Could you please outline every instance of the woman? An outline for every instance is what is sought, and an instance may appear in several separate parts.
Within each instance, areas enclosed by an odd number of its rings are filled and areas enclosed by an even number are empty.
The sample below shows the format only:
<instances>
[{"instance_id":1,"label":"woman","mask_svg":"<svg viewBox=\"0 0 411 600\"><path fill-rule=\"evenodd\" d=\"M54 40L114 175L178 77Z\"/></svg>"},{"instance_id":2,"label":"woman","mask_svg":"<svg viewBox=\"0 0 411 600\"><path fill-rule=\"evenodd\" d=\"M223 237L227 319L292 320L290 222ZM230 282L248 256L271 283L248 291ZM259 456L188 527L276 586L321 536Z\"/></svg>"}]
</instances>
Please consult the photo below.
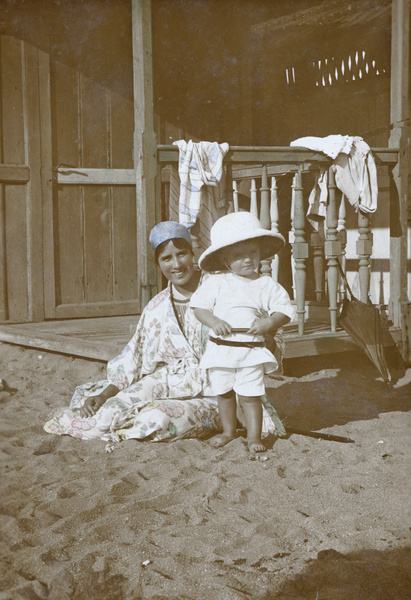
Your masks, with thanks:
<instances>
[{"instance_id":1,"label":"woman","mask_svg":"<svg viewBox=\"0 0 411 600\"><path fill-rule=\"evenodd\" d=\"M201 273L194 268L192 244L189 230L179 223L170 221L158 223L151 232L149 239L159 266L169 285L148 303L141 315L135 334L121 354L108 363L106 380L79 386L75 391L69 408L62 411L43 427L47 432L60 435L65 434L84 439L99 439L115 442L125 439L148 439L156 441L180 437L202 437L212 430L221 429L216 400L210 387L205 370L198 367L208 338L208 329L200 324L188 306L191 295L198 286ZM276 428L266 412L267 425L264 430L274 432Z\"/></svg>"}]
</instances>

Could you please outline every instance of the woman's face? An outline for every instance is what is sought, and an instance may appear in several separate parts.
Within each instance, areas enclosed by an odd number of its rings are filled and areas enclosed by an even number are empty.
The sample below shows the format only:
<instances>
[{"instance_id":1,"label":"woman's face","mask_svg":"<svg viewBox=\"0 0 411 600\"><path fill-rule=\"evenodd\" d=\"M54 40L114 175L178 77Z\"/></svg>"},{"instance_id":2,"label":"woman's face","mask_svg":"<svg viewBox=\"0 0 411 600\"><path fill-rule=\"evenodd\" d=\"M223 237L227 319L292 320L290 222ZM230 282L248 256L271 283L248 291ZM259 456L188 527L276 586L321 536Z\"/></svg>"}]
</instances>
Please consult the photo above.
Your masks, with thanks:
<instances>
[{"instance_id":1,"label":"woman's face","mask_svg":"<svg viewBox=\"0 0 411 600\"><path fill-rule=\"evenodd\" d=\"M194 270L193 255L189 248L177 248L171 239L164 247L158 256L158 264L163 274L172 284L183 287L189 282L192 277Z\"/></svg>"}]
</instances>

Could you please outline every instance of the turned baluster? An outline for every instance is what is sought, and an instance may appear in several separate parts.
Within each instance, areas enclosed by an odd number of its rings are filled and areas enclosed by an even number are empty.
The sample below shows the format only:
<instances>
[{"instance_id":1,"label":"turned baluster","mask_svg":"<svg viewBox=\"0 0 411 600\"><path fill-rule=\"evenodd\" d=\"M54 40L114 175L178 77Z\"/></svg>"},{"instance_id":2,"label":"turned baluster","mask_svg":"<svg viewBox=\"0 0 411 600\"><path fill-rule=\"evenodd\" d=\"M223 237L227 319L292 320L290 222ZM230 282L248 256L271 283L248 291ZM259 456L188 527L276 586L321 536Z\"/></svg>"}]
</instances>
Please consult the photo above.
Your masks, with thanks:
<instances>
[{"instance_id":1,"label":"turned baluster","mask_svg":"<svg viewBox=\"0 0 411 600\"><path fill-rule=\"evenodd\" d=\"M316 302L321 303L324 297L324 280L325 276L324 269L324 231L321 223L319 223L319 230L315 232L311 233L311 245L313 249L313 266L314 272L315 294Z\"/></svg>"},{"instance_id":2,"label":"turned baluster","mask_svg":"<svg viewBox=\"0 0 411 600\"><path fill-rule=\"evenodd\" d=\"M299 172L295 174L293 182L294 196L294 242L292 245L292 250L295 267L295 288L297 309L298 325L298 332L300 336L304 333L305 305L306 281L306 261L308 257L308 244L305 240L305 215L303 199L303 193L301 173Z\"/></svg>"},{"instance_id":3,"label":"turned baluster","mask_svg":"<svg viewBox=\"0 0 411 600\"><path fill-rule=\"evenodd\" d=\"M229 163L225 165L225 191L226 199L227 213L232 213L230 212L236 211L235 206L235 198L234 193L237 189L237 182L234 181L232 175L232 165ZM238 209L238 202L237 203L237 211ZM238 200L238 194L236 199Z\"/></svg>"},{"instance_id":4,"label":"turned baluster","mask_svg":"<svg viewBox=\"0 0 411 600\"><path fill-rule=\"evenodd\" d=\"M262 171L262 175L260 191L260 221L264 229L270 230L271 224L270 212L269 195L270 190L268 186L267 170L267 166L263 164ZM271 260L267 258L261 261L261 274L264 275L271 276Z\"/></svg>"},{"instance_id":5,"label":"turned baluster","mask_svg":"<svg viewBox=\"0 0 411 600\"><path fill-rule=\"evenodd\" d=\"M340 261L343 271L346 272L346 246L347 242L346 219L346 211L345 196L346 195L342 194L339 208L337 229L339 238L341 243L341 254ZM346 294L344 281L342 277L340 277L339 292L339 300L340 302L344 299Z\"/></svg>"},{"instance_id":6,"label":"turned baluster","mask_svg":"<svg viewBox=\"0 0 411 600\"><path fill-rule=\"evenodd\" d=\"M238 186L237 181L233 181L233 208L234 212L238 212L239 211L238 196Z\"/></svg>"},{"instance_id":7,"label":"turned baluster","mask_svg":"<svg viewBox=\"0 0 411 600\"><path fill-rule=\"evenodd\" d=\"M279 233L279 221L278 204L278 200L276 178L273 176L271 179L270 202L270 211L271 227L271 231L275 233ZM272 276L275 281L278 281L279 263L279 257L277 253L273 258L271 264Z\"/></svg>"},{"instance_id":8,"label":"turned baluster","mask_svg":"<svg viewBox=\"0 0 411 600\"><path fill-rule=\"evenodd\" d=\"M335 184L335 179L333 169L329 168L329 180L328 185L329 199L326 216L326 239L324 247L328 268L328 285L329 305L331 325L331 331L335 333L337 324L337 300L338 278L339 274L338 267L338 262L341 251L341 242L338 236L337 226L338 224L338 211L337 188Z\"/></svg>"},{"instance_id":9,"label":"turned baluster","mask_svg":"<svg viewBox=\"0 0 411 600\"><path fill-rule=\"evenodd\" d=\"M361 302L368 303L370 284L370 259L372 252L372 238L370 218L359 210L358 215L359 237L356 244L356 250L359 260L359 272L360 294Z\"/></svg>"},{"instance_id":10,"label":"turned baluster","mask_svg":"<svg viewBox=\"0 0 411 600\"><path fill-rule=\"evenodd\" d=\"M258 209L257 194L257 190L255 178L251 180L250 201L250 213L254 215L254 216L258 218Z\"/></svg>"}]
</instances>

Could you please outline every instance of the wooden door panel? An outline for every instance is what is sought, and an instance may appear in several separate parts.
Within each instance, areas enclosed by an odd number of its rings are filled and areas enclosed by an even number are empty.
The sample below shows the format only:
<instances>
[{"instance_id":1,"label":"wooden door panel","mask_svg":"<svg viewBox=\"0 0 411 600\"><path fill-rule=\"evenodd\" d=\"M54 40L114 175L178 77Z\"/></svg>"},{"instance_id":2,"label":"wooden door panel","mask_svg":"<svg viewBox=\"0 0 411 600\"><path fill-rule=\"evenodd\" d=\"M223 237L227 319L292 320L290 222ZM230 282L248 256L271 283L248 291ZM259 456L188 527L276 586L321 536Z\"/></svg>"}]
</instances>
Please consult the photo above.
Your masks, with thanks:
<instances>
[{"instance_id":1,"label":"wooden door panel","mask_svg":"<svg viewBox=\"0 0 411 600\"><path fill-rule=\"evenodd\" d=\"M110 122L111 120L110 154L111 168L118 169L134 169L133 158L133 138L134 120L133 111L134 109L132 100L124 97L110 90Z\"/></svg>"},{"instance_id":2,"label":"wooden door panel","mask_svg":"<svg viewBox=\"0 0 411 600\"><path fill-rule=\"evenodd\" d=\"M80 304L84 302L83 261L82 242L83 244L82 225L83 218L82 211L82 192L79 186L59 186L54 213L53 225L54 245L54 261L52 266L55 280L51 293L54 293L55 300L51 308L53 312L46 316L54 316L54 312L57 306L61 304Z\"/></svg>"},{"instance_id":3,"label":"wooden door panel","mask_svg":"<svg viewBox=\"0 0 411 600\"><path fill-rule=\"evenodd\" d=\"M137 229L136 216L136 208L135 189L131 187L121 186L117 186L113 189L114 201L113 199L112 240L113 244L112 253L113 275L113 287L114 299L117 301L125 301L129 298L137 298L138 294L137 277L137 242L136 233Z\"/></svg>"},{"instance_id":4,"label":"wooden door panel","mask_svg":"<svg viewBox=\"0 0 411 600\"><path fill-rule=\"evenodd\" d=\"M79 165L80 155L80 143L78 115L79 94L79 73L73 69L61 63L52 62L50 79L52 104L53 156L53 166L57 167L61 165L66 166L74 167Z\"/></svg>"},{"instance_id":5,"label":"wooden door panel","mask_svg":"<svg viewBox=\"0 0 411 600\"><path fill-rule=\"evenodd\" d=\"M7 267L7 292L8 300L7 307L8 319L12 320L26 320L29 310L29 300L27 292L28 286L28 274L27 263L24 259L27 255L27 228L26 187L15 185L5 185L4 200L5 226L6 235L5 238L5 256Z\"/></svg>"},{"instance_id":6,"label":"wooden door panel","mask_svg":"<svg viewBox=\"0 0 411 600\"><path fill-rule=\"evenodd\" d=\"M109 140L111 125L109 118L109 91L81 74L79 82L79 96L80 100L79 105L79 114L81 133L81 154L79 166L91 168L109 168L110 164L109 149Z\"/></svg>"},{"instance_id":7,"label":"wooden door panel","mask_svg":"<svg viewBox=\"0 0 411 600\"><path fill-rule=\"evenodd\" d=\"M85 274L85 302L108 302L113 300L112 293L111 256L110 247L111 229L112 225L109 188L100 186L84 186L84 240Z\"/></svg>"}]
</instances>

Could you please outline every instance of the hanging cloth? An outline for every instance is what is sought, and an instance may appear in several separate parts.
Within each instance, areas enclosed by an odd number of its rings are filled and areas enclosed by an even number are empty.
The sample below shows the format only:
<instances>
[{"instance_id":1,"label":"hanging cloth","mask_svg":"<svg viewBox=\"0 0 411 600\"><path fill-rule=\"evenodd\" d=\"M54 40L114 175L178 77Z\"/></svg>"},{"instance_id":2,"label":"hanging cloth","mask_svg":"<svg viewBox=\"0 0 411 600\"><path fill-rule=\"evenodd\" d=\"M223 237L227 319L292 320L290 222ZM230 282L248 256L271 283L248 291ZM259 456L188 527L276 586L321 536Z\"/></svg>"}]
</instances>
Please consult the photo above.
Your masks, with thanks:
<instances>
[{"instance_id":1,"label":"hanging cloth","mask_svg":"<svg viewBox=\"0 0 411 600\"><path fill-rule=\"evenodd\" d=\"M178 207L178 221L190 229L199 221L196 231L201 248L206 248L210 243L209 233L212 226L217 219L224 215L226 211L225 178L223 160L229 149L229 145L225 143L209 142L204 141L196 143L192 141L178 140L173 143L179 147L179 161L178 172L180 180L180 189Z\"/></svg>"},{"instance_id":2,"label":"hanging cloth","mask_svg":"<svg viewBox=\"0 0 411 600\"><path fill-rule=\"evenodd\" d=\"M361 137L331 135L324 138L308 136L292 141L290 146L296 147L303 147L322 152L334 160L332 167L335 175L336 184L356 211L371 213L375 212L377 208L378 189L377 172L375 161L369 146ZM323 185L324 179L321 170L310 196L311 202L307 216L312 222L313 218L319 219L323 218L324 206L324 190Z\"/></svg>"}]
</instances>

